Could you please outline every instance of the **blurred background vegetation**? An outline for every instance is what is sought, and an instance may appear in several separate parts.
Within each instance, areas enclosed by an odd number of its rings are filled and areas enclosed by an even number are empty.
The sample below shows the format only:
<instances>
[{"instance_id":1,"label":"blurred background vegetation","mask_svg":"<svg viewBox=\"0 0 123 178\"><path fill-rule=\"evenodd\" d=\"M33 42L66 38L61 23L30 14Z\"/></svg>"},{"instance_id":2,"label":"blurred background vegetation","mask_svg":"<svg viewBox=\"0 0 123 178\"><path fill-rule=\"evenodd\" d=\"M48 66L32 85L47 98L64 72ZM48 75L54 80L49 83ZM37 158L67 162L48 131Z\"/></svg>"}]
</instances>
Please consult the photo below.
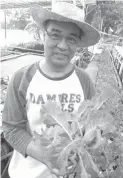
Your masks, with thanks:
<instances>
[{"instance_id":1,"label":"blurred background vegetation","mask_svg":"<svg viewBox=\"0 0 123 178\"><path fill-rule=\"evenodd\" d=\"M123 37L123 3L116 3L109 2L105 3L101 3L96 5L91 5L87 10L86 21L91 24L96 28L101 31L108 33L116 34Z\"/></svg>"}]
</instances>

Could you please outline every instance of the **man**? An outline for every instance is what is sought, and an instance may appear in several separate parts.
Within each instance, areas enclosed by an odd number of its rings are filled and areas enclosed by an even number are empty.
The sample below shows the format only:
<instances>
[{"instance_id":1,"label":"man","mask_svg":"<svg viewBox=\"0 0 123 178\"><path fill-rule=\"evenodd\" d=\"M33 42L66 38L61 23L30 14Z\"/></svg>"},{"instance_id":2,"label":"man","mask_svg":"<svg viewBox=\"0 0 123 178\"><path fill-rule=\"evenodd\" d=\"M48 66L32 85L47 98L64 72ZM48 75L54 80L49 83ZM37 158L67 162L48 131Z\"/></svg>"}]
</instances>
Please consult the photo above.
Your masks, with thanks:
<instances>
[{"instance_id":1,"label":"man","mask_svg":"<svg viewBox=\"0 0 123 178\"><path fill-rule=\"evenodd\" d=\"M34 19L40 26L44 30L43 35L45 59L39 62L23 68L16 72L9 84L3 115L3 131L6 139L14 149L14 152L9 167L9 174L11 178L38 178L51 177L49 172L46 166L51 165L48 169L58 175L59 175L59 170L52 170L52 166L50 160L54 158L52 154L50 158L47 157L47 152L43 151L41 146L38 142L34 142L33 137L34 132L40 133L43 126L40 113L41 107L47 100L51 99L61 103L61 108L63 111L74 112L79 106L82 101L86 99L91 99L95 92L92 82L86 73L73 65L70 62L79 46L84 47L90 46L96 44L99 40L100 36L98 31L84 21L83 11L72 4L66 3L56 3L51 11L48 11L38 6L32 10L32 15Z\"/></svg>"}]
</instances>

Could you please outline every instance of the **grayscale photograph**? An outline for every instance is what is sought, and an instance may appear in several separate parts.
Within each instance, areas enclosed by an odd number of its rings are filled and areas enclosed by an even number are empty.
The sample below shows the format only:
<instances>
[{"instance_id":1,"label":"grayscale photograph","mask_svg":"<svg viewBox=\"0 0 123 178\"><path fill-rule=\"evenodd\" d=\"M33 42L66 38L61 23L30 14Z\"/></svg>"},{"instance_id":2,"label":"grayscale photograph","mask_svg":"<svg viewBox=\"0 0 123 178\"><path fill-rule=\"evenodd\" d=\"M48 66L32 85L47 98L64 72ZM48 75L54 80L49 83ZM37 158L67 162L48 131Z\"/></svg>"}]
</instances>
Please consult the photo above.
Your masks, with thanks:
<instances>
[{"instance_id":1,"label":"grayscale photograph","mask_svg":"<svg viewBox=\"0 0 123 178\"><path fill-rule=\"evenodd\" d=\"M1 167L0 172L1 178L123 178L123 0L0 0L0 67L1 71L0 80L0 137L1 141L0 150L1 151L0 162Z\"/></svg>"}]
</instances>

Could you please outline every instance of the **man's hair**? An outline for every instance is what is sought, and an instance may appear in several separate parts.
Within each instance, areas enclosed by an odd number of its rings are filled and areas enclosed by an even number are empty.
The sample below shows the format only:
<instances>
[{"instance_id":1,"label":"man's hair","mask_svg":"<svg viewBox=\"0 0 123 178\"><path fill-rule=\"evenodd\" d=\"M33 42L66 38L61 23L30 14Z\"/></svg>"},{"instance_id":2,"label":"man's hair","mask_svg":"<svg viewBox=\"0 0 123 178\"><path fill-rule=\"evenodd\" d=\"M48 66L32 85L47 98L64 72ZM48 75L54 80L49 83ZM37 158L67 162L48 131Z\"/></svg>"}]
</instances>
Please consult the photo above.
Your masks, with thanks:
<instances>
[{"instance_id":1,"label":"man's hair","mask_svg":"<svg viewBox=\"0 0 123 178\"><path fill-rule=\"evenodd\" d=\"M60 22L56 20L46 20L43 24L44 30L47 30L48 26L51 21L53 21ZM77 26L80 30L79 38L81 39L82 36L84 36L84 33L75 23L71 22L69 22ZM64 22L64 21L63 20L63 22ZM67 21L67 23L68 23L68 22Z\"/></svg>"}]
</instances>

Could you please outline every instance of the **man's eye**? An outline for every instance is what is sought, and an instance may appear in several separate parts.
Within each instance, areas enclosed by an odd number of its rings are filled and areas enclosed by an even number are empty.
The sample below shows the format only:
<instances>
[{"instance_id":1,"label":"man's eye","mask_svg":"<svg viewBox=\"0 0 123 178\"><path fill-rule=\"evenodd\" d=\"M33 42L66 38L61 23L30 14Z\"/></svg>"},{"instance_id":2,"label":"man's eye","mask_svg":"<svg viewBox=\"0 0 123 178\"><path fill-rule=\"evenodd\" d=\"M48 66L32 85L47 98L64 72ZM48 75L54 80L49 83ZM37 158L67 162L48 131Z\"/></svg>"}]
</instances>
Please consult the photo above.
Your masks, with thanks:
<instances>
[{"instance_id":1,"label":"man's eye","mask_svg":"<svg viewBox=\"0 0 123 178\"><path fill-rule=\"evenodd\" d=\"M51 35L52 39L56 40L60 38L60 35L58 34L53 34Z\"/></svg>"},{"instance_id":2,"label":"man's eye","mask_svg":"<svg viewBox=\"0 0 123 178\"><path fill-rule=\"evenodd\" d=\"M70 37L69 36L68 41L73 44L74 42L75 44L77 40L74 38Z\"/></svg>"}]
</instances>

